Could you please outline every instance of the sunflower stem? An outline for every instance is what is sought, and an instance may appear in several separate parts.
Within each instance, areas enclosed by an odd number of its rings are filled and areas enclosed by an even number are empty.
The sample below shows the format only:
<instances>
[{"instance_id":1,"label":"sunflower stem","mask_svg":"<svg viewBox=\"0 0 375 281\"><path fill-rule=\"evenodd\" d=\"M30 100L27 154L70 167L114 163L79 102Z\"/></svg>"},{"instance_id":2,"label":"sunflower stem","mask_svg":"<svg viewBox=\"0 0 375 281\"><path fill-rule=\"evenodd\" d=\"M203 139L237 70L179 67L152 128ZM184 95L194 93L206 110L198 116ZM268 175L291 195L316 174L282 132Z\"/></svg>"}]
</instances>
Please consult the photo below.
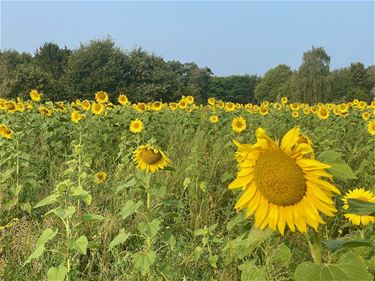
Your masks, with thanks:
<instances>
[{"instance_id":1,"label":"sunflower stem","mask_svg":"<svg viewBox=\"0 0 375 281\"><path fill-rule=\"evenodd\" d=\"M306 237L309 247L311 255L315 264L321 264L321 243L319 233L314 231L312 236L312 240L314 241L311 242L308 234L307 233Z\"/></svg>"}]
</instances>

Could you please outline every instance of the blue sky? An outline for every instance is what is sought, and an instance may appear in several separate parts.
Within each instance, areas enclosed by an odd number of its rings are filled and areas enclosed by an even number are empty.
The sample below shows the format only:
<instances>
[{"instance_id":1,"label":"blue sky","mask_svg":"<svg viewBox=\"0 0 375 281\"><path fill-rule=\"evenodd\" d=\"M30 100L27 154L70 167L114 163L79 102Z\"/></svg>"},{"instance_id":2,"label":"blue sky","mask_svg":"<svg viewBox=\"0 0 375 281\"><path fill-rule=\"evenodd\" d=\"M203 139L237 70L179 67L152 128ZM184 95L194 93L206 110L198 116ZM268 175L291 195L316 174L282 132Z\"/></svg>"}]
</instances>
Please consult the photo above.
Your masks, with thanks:
<instances>
[{"instance_id":1,"label":"blue sky","mask_svg":"<svg viewBox=\"0 0 375 281\"><path fill-rule=\"evenodd\" d=\"M14 49L21 51L33 52L47 40L73 49L90 40L111 36L119 47L128 49L139 46L168 60L178 60L182 62L195 62L200 66L209 66L215 75L248 74L262 74L269 69L281 63L289 65L294 69L299 68L303 52L314 46L323 46L331 57L331 69L343 67L357 61L369 65L374 64L374 2L370 1L300 2L269 1L235 2L132 2L117 1L73 2L44 1L40 2L29 1L25 2L1 0L1 49Z\"/></svg>"}]
</instances>

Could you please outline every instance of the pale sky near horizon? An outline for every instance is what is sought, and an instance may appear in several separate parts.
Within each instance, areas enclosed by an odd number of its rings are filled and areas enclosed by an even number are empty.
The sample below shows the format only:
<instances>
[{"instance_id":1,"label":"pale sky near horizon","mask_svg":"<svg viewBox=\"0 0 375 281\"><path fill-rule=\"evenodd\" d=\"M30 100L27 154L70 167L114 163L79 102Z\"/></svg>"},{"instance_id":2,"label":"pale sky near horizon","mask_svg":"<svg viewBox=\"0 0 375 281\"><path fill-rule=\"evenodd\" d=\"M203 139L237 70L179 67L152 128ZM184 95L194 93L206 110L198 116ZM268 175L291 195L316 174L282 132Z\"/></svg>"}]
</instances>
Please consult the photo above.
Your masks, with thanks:
<instances>
[{"instance_id":1,"label":"pale sky near horizon","mask_svg":"<svg viewBox=\"0 0 375 281\"><path fill-rule=\"evenodd\" d=\"M32 53L45 42L52 42L73 49L90 40L109 36L115 40L117 46L126 49L141 47L162 57L166 60L178 60L182 62L195 62L200 66L209 66L215 75L248 74L261 74L279 64L286 64L297 70L301 62L303 52L314 46L318 47L322 46L331 57L331 69L348 66L352 62L363 62L366 66L374 64L374 20L375 8L374 1L324 1L306 2L285 1L211 2L168 2L82 1L78 2L66 1L61 2L55 1L1 1L1 50L13 49Z\"/></svg>"}]
</instances>

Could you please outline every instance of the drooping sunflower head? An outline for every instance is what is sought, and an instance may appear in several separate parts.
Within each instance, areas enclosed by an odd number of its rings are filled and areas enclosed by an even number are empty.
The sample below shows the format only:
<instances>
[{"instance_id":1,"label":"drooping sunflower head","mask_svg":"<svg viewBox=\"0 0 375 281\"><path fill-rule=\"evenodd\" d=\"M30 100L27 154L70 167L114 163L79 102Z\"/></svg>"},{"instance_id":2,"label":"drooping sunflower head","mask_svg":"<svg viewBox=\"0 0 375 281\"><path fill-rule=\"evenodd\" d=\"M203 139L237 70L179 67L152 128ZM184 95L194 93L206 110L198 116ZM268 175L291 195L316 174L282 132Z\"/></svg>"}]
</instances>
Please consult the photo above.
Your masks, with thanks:
<instances>
[{"instance_id":1,"label":"drooping sunflower head","mask_svg":"<svg viewBox=\"0 0 375 281\"><path fill-rule=\"evenodd\" d=\"M38 109L41 115L48 117L52 116L53 112L52 109L49 108L43 105L38 108Z\"/></svg>"},{"instance_id":2,"label":"drooping sunflower head","mask_svg":"<svg viewBox=\"0 0 375 281\"><path fill-rule=\"evenodd\" d=\"M138 169L145 171L147 173L149 172L154 173L167 167L170 161L169 158L165 155L163 151L151 145L147 144L139 147L134 151L133 158L136 164Z\"/></svg>"},{"instance_id":3,"label":"drooping sunflower head","mask_svg":"<svg viewBox=\"0 0 375 281\"><path fill-rule=\"evenodd\" d=\"M348 209L349 207L348 203L348 199L355 199L367 202L375 203L375 194L370 191L363 188L357 188L355 189L350 191L346 193L346 194L342 200L344 203L343 207L344 209ZM362 215L352 214L346 214L344 215L352 224L357 225L362 225L364 226L375 222L375 216Z\"/></svg>"},{"instance_id":4,"label":"drooping sunflower head","mask_svg":"<svg viewBox=\"0 0 375 281\"><path fill-rule=\"evenodd\" d=\"M120 94L118 98L118 102L122 105L124 106L128 103L128 99L126 95L122 94Z\"/></svg>"},{"instance_id":5,"label":"drooping sunflower head","mask_svg":"<svg viewBox=\"0 0 375 281\"><path fill-rule=\"evenodd\" d=\"M35 90L31 90L29 94L31 99L34 101L39 101L41 100L41 96L38 91L34 89Z\"/></svg>"},{"instance_id":6,"label":"drooping sunflower head","mask_svg":"<svg viewBox=\"0 0 375 281\"><path fill-rule=\"evenodd\" d=\"M2 136L2 137L7 139L11 139L13 135L13 131L10 128L3 124L0 124L0 136Z\"/></svg>"},{"instance_id":7,"label":"drooping sunflower head","mask_svg":"<svg viewBox=\"0 0 375 281\"><path fill-rule=\"evenodd\" d=\"M106 180L107 176L107 173L104 171L102 171L95 174L95 183L98 184L102 183Z\"/></svg>"},{"instance_id":8,"label":"drooping sunflower head","mask_svg":"<svg viewBox=\"0 0 375 281\"><path fill-rule=\"evenodd\" d=\"M245 130L247 126L246 121L243 117L237 117L233 119L231 126L232 126L232 130L236 132L236 133L240 133L244 131Z\"/></svg>"},{"instance_id":9,"label":"drooping sunflower head","mask_svg":"<svg viewBox=\"0 0 375 281\"><path fill-rule=\"evenodd\" d=\"M215 124L219 121L219 117L216 115L211 115L210 118L209 117L211 123Z\"/></svg>"},{"instance_id":10,"label":"drooping sunflower head","mask_svg":"<svg viewBox=\"0 0 375 281\"><path fill-rule=\"evenodd\" d=\"M15 102L11 100L9 102L8 100L5 104L7 112L13 113L16 112L17 107Z\"/></svg>"},{"instance_id":11,"label":"drooping sunflower head","mask_svg":"<svg viewBox=\"0 0 375 281\"><path fill-rule=\"evenodd\" d=\"M136 134L141 132L143 130L144 126L143 122L139 119L135 119L130 122L130 124L129 128L131 132Z\"/></svg>"},{"instance_id":12,"label":"drooping sunflower head","mask_svg":"<svg viewBox=\"0 0 375 281\"><path fill-rule=\"evenodd\" d=\"M100 91L95 93L95 100L99 103L104 103L108 102L108 100L109 98L107 93L103 91Z\"/></svg>"},{"instance_id":13,"label":"drooping sunflower head","mask_svg":"<svg viewBox=\"0 0 375 281\"><path fill-rule=\"evenodd\" d=\"M332 217L336 211L332 197L334 193L341 193L338 189L330 183L320 177L332 178L330 174L325 171L330 166L311 158L313 151L311 144L300 139L301 135L299 128L294 128L287 132L279 145L268 136L262 128L256 130L257 144L242 144L235 142L238 148L236 155L239 170L236 179L229 185L229 189L242 188L243 192L234 208L240 210L245 208L247 217L254 214L256 227L263 229L268 226L273 230L277 230L283 235L287 224L293 233L296 229L305 234L308 225L317 230L319 224L324 224L319 212Z\"/></svg>"}]
</instances>

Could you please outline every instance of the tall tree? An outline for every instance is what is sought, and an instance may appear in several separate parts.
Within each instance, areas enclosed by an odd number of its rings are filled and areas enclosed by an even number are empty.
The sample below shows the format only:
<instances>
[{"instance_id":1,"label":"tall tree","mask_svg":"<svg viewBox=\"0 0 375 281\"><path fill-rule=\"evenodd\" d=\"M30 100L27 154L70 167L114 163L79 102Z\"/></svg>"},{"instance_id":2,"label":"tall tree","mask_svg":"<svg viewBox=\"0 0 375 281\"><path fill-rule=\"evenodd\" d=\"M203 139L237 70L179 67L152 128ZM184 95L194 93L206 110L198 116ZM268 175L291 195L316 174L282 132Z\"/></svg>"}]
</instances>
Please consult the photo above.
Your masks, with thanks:
<instances>
[{"instance_id":1,"label":"tall tree","mask_svg":"<svg viewBox=\"0 0 375 281\"><path fill-rule=\"evenodd\" d=\"M313 47L308 51L303 54L303 61L298 71L298 90L300 97L300 101L311 103L324 102L328 100L328 95L329 85L328 80L329 72L330 58L322 47L317 48Z\"/></svg>"},{"instance_id":2,"label":"tall tree","mask_svg":"<svg viewBox=\"0 0 375 281\"><path fill-rule=\"evenodd\" d=\"M36 52L34 58L35 63L46 71L50 73L55 79L59 79L64 73L71 51L65 47L64 49L59 48L59 46L53 43L49 42L40 47Z\"/></svg>"},{"instance_id":3,"label":"tall tree","mask_svg":"<svg viewBox=\"0 0 375 281\"><path fill-rule=\"evenodd\" d=\"M255 90L255 98L259 101L265 101L263 100L274 101L280 99L281 95L281 90L292 75L292 72L289 66L281 64L270 70L266 72L264 76L256 87Z\"/></svg>"}]
</instances>

